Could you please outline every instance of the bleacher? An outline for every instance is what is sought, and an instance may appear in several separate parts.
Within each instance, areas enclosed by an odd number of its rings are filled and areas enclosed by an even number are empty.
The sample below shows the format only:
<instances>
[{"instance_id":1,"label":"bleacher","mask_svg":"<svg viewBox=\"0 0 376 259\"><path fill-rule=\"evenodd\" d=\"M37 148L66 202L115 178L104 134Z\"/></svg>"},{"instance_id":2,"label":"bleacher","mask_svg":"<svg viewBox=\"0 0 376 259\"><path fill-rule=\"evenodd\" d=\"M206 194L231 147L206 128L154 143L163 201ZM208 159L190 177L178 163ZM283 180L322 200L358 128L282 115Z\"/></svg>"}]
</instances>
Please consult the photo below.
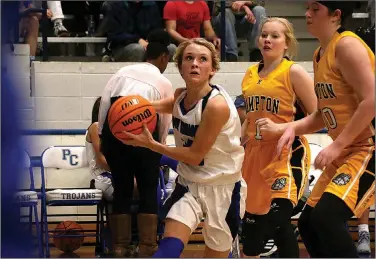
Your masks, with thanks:
<instances>
[{"instance_id":1,"label":"bleacher","mask_svg":"<svg viewBox=\"0 0 376 259\"><path fill-rule=\"evenodd\" d=\"M47 52L51 52L51 55L48 55L48 60L53 61L100 61L101 59L100 55L106 41L106 37L53 37L49 35L46 36L48 44ZM299 43L298 56L294 59L297 61L304 61L311 60L313 51L317 48L318 42L315 38L306 31L305 12L306 10L304 1L292 0L282 2L275 0L268 0L265 5L267 16L274 17L274 16L287 18L294 26L295 34ZM353 30L362 25L369 16L366 12L367 4L365 0L360 8L354 13L353 18L346 28ZM248 55L247 40L242 33L238 30L238 46L242 54L239 58L239 61L248 62ZM97 55L93 57L85 55L85 49L88 44L94 45ZM69 22L73 16L67 15L65 19ZM42 36L37 39L39 43L43 43L43 38ZM38 60L42 60L41 56Z\"/></svg>"}]
</instances>

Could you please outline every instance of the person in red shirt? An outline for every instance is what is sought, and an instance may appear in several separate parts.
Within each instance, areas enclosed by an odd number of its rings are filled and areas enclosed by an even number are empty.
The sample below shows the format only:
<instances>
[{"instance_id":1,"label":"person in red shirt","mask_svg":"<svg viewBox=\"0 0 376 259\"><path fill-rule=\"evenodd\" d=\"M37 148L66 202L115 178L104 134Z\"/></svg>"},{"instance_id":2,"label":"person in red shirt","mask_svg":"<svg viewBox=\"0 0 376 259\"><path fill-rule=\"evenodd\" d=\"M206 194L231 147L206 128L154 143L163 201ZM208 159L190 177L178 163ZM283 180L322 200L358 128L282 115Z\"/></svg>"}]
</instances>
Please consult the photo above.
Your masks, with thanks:
<instances>
[{"instance_id":1,"label":"person in red shirt","mask_svg":"<svg viewBox=\"0 0 376 259\"><path fill-rule=\"evenodd\" d=\"M164 8L164 12L163 17L166 21L166 27L167 31L176 43L179 44L189 39L201 37L200 32L201 25L203 26L205 38L210 41L215 45L217 50L220 51L220 39L216 35L211 24L210 18L210 12L207 3L204 1L168 1Z\"/></svg>"}]
</instances>

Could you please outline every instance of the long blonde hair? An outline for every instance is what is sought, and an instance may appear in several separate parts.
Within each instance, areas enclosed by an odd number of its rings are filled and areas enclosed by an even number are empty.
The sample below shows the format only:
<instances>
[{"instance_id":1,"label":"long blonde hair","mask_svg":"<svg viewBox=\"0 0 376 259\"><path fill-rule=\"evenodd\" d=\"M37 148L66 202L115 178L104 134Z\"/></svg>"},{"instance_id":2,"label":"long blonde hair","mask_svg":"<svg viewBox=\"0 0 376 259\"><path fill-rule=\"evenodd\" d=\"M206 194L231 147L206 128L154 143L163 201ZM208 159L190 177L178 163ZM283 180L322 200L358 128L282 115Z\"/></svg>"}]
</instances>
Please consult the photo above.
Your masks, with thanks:
<instances>
[{"instance_id":1,"label":"long blonde hair","mask_svg":"<svg viewBox=\"0 0 376 259\"><path fill-rule=\"evenodd\" d=\"M261 32L264 25L269 22L278 22L284 26L285 28L284 32L286 40L286 45L287 43L288 48L285 53L285 57L286 56L290 59L291 59L297 55L298 49L298 42L294 34L294 29L292 23L290 23L287 19L279 17L269 17L264 20L260 26L260 32Z\"/></svg>"}]
</instances>

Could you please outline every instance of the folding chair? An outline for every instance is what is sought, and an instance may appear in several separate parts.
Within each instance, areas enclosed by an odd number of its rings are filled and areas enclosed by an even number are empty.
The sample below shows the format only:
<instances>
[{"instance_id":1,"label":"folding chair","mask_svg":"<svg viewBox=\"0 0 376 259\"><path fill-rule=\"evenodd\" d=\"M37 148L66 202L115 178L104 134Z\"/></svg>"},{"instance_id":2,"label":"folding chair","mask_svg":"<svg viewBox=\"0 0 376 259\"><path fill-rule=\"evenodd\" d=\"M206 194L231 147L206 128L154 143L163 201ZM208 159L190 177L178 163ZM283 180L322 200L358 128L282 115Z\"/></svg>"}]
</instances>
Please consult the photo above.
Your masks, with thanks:
<instances>
[{"instance_id":1,"label":"folding chair","mask_svg":"<svg viewBox=\"0 0 376 259\"><path fill-rule=\"evenodd\" d=\"M77 237L96 237L96 253L98 249L104 250L104 244L103 239L101 236L104 225L104 218L103 207L99 206L102 200L102 191L100 190L87 188L73 189L57 189L46 191L46 178L45 180L46 169L60 169L71 170L88 167L88 163L86 157L86 150L85 146L53 146L46 149L42 154L42 165L41 169L42 183L41 192L42 190L42 231L44 235L44 240L46 247L46 256L49 257L50 255L49 233L55 233L58 231L48 230L48 217L88 216L96 216L96 230L84 230L84 235L63 235L61 234L54 238L59 238L72 236ZM96 214L85 214L81 213L71 214L49 214L47 208L54 206L96 206L97 212ZM86 232L95 232L95 234L87 234Z\"/></svg>"},{"instance_id":2,"label":"folding chair","mask_svg":"<svg viewBox=\"0 0 376 259\"><path fill-rule=\"evenodd\" d=\"M15 196L15 202L22 208L29 208L29 212L28 215L21 215L20 218L28 218L29 228L30 233L32 234L33 228L32 230L33 224L33 214L36 228L36 235L38 250L39 257L44 257L42 240L42 236L39 219L38 212L38 194L35 189L34 178L34 173L32 168L31 163L30 157L26 151L24 151L22 159L23 163L23 168L27 169L30 179L30 184L28 190L18 191Z\"/></svg>"}]
</instances>

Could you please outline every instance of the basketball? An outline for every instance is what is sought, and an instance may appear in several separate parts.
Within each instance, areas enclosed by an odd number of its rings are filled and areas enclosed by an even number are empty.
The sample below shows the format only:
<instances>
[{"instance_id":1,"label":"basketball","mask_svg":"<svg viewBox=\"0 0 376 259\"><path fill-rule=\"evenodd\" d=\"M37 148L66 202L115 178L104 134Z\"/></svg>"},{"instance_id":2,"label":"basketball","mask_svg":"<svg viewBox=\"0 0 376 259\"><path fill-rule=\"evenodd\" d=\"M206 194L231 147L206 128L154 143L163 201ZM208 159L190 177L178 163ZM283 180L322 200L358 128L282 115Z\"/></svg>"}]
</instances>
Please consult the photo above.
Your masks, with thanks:
<instances>
[{"instance_id":1,"label":"basketball","mask_svg":"<svg viewBox=\"0 0 376 259\"><path fill-rule=\"evenodd\" d=\"M62 221L55 229L55 230L53 238L53 242L56 247L62 251L66 253L70 253L73 252L79 248L80 248L85 238L81 235L84 235L84 232L81 226L77 223L73 221ZM69 235L65 237L64 238L65 235Z\"/></svg>"},{"instance_id":2,"label":"basketball","mask_svg":"<svg viewBox=\"0 0 376 259\"><path fill-rule=\"evenodd\" d=\"M123 132L125 131L137 135L143 133L143 124L146 123L149 130L152 134L154 131L156 126L157 118L156 112L154 108L150 102L146 99L140 96L136 95L120 97L111 107L109 111L108 118L109 127L112 133L119 140L129 139Z\"/></svg>"}]
</instances>

